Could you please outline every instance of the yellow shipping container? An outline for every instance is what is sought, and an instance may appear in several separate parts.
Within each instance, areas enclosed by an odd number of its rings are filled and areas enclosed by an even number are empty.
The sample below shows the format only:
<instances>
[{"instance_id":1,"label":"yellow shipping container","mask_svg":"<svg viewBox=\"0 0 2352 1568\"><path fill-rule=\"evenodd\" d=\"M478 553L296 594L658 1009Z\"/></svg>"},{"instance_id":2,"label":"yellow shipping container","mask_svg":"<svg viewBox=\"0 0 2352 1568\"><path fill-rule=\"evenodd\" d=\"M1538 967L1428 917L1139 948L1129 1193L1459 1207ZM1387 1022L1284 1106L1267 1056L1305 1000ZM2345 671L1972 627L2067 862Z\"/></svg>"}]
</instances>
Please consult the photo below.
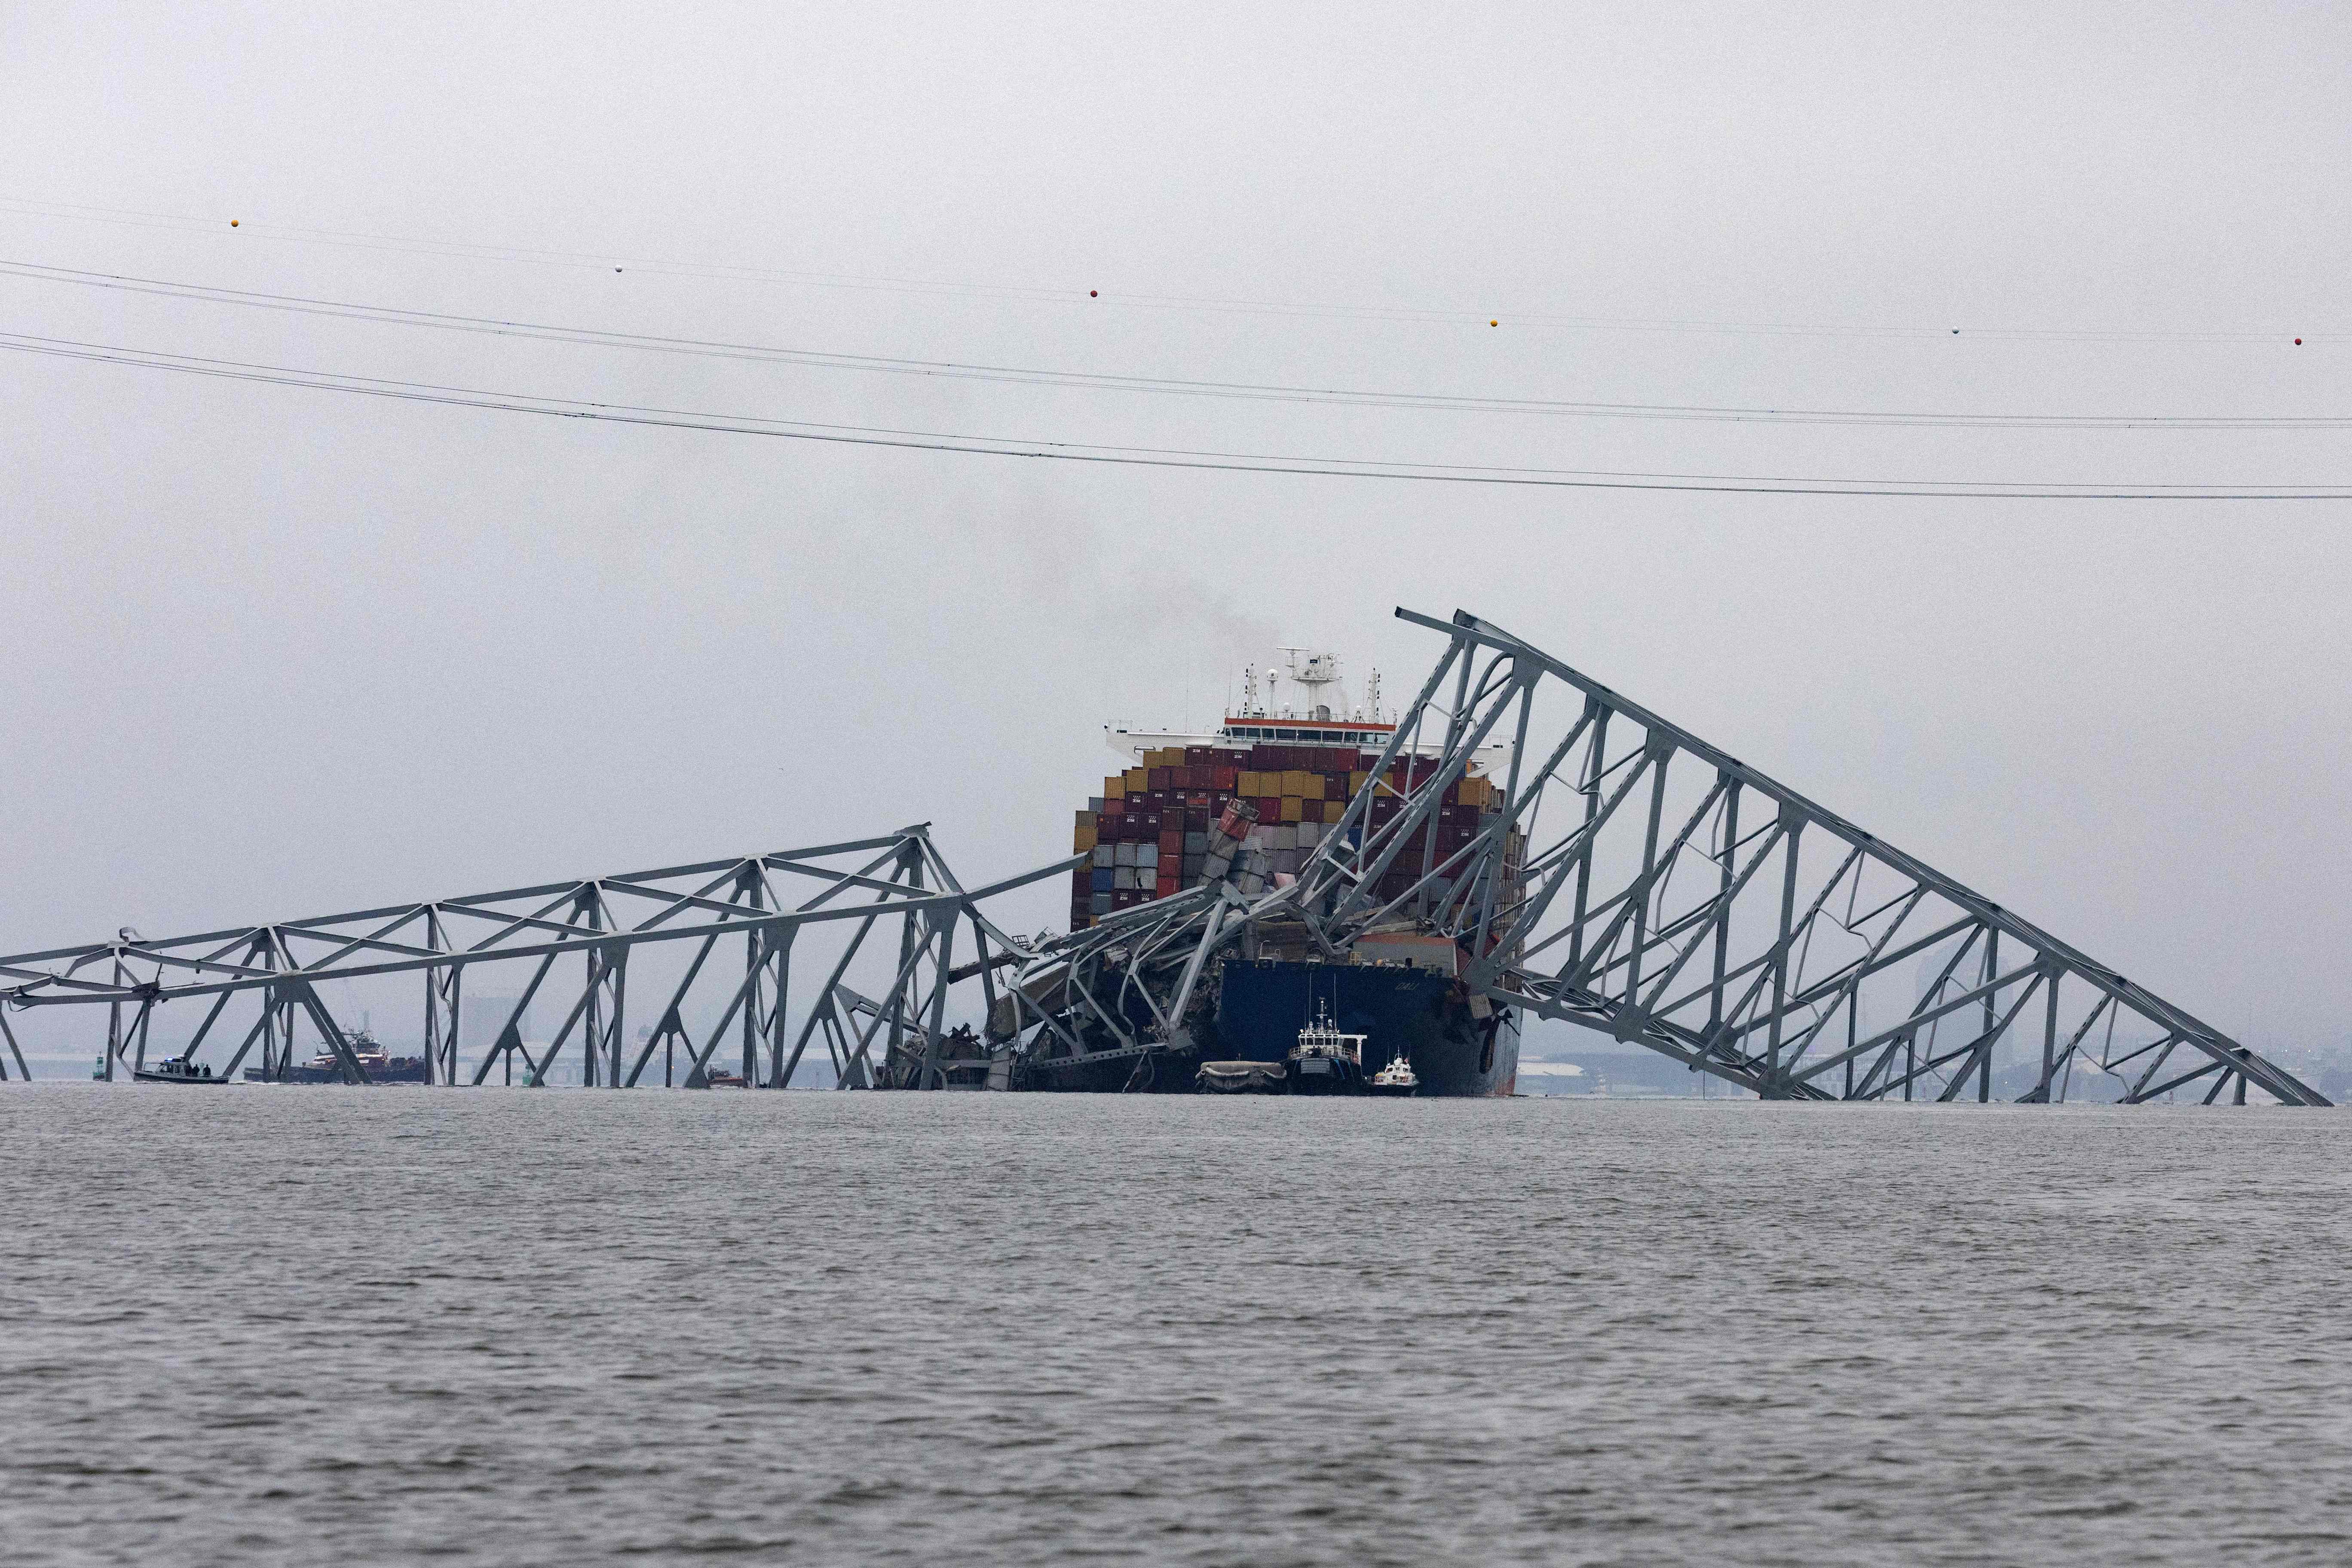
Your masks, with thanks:
<instances>
[{"instance_id":1,"label":"yellow shipping container","mask_svg":"<svg viewBox=\"0 0 2352 1568\"><path fill-rule=\"evenodd\" d=\"M1306 775L1302 771L1294 769L1282 772L1279 775L1280 784L1279 793L1286 797L1293 796L1305 798L1304 780Z\"/></svg>"},{"instance_id":2,"label":"yellow shipping container","mask_svg":"<svg viewBox=\"0 0 2352 1568\"><path fill-rule=\"evenodd\" d=\"M1326 824L1337 824L1344 817L1349 803L1344 801L1327 801L1323 804L1323 819Z\"/></svg>"},{"instance_id":3,"label":"yellow shipping container","mask_svg":"<svg viewBox=\"0 0 2352 1568\"><path fill-rule=\"evenodd\" d=\"M1234 793L1246 797L1257 797L1263 793L1257 786L1258 773L1247 770L1239 770Z\"/></svg>"},{"instance_id":4,"label":"yellow shipping container","mask_svg":"<svg viewBox=\"0 0 2352 1568\"><path fill-rule=\"evenodd\" d=\"M1281 821L1285 823L1297 823L1303 820L1303 801L1299 796L1286 795L1282 798Z\"/></svg>"},{"instance_id":5,"label":"yellow shipping container","mask_svg":"<svg viewBox=\"0 0 2352 1568\"><path fill-rule=\"evenodd\" d=\"M1098 832L1097 828L1089 825L1081 825L1074 829L1073 852L1090 851L1097 847Z\"/></svg>"},{"instance_id":6,"label":"yellow shipping container","mask_svg":"<svg viewBox=\"0 0 2352 1568\"><path fill-rule=\"evenodd\" d=\"M1124 774L1106 776L1104 783L1103 796L1106 800L1123 799L1126 794L1126 783Z\"/></svg>"},{"instance_id":7,"label":"yellow shipping container","mask_svg":"<svg viewBox=\"0 0 2352 1568\"><path fill-rule=\"evenodd\" d=\"M1128 792L1136 795L1145 794L1149 790L1148 769L1139 767L1127 770L1124 775Z\"/></svg>"},{"instance_id":8,"label":"yellow shipping container","mask_svg":"<svg viewBox=\"0 0 2352 1568\"><path fill-rule=\"evenodd\" d=\"M1358 770L1349 772L1349 785L1350 796L1361 793L1371 775L1366 771Z\"/></svg>"},{"instance_id":9,"label":"yellow shipping container","mask_svg":"<svg viewBox=\"0 0 2352 1568\"><path fill-rule=\"evenodd\" d=\"M1319 802L1325 798L1327 792L1327 781L1323 774L1316 773L1307 773L1302 775L1302 787L1298 792L1305 800Z\"/></svg>"}]
</instances>

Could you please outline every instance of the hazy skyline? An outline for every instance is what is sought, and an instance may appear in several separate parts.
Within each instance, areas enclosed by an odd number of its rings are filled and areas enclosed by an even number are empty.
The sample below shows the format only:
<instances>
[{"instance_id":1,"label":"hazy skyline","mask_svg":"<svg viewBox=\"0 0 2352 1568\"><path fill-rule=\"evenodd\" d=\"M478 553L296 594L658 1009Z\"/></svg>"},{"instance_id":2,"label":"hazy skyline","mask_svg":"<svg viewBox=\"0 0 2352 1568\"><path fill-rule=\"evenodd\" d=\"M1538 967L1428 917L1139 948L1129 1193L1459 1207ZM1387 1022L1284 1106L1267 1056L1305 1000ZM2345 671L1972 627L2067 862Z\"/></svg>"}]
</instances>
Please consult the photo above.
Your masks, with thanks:
<instances>
[{"instance_id":1,"label":"hazy skyline","mask_svg":"<svg viewBox=\"0 0 2352 1568\"><path fill-rule=\"evenodd\" d=\"M1391 607L1485 614L2248 1040L2342 1041L2352 711L2346 687L2347 505L1957 500L1548 491L1086 467L604 426L5 355L5 405L8 866L0 951L274 919L775 847L928 819L968 879L1054 858L1106 757L1099 726L1204 716L1248 658L1315 641L1406 698L1438 649ZM1520 398L1945 413L2343 416L2347 20L2337 8L1603 8L1481 12L1475 24L1411 10L698 9L684 20L587 7L323 14L56 6L0 16L0 88L12 105L0 259L454 313L817 350L1110 374ZM1177 397L682 358L202 305L0 276L0 331L551 395L1040 439L1668 472L2188 483L2352 481L2346 431L2021 430L1612 420Z\"/></svg>"}]
</instances>

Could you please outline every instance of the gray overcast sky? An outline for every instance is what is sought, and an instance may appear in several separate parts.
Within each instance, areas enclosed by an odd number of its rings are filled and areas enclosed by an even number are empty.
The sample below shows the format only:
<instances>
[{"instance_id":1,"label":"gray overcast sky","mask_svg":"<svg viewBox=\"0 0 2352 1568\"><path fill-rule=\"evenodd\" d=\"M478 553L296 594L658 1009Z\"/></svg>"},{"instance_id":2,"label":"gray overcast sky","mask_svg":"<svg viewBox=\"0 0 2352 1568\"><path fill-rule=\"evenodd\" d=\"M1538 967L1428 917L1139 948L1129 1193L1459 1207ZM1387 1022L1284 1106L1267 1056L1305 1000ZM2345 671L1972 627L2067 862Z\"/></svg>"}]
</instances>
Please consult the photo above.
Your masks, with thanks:
<instances>
[{"instance_id":1,"label":"gray overcast sky","mask_svg":"<svg viewBox=\"0 0 2352 1568\"><path fill-rule=\"evenodd\" d=\"M267 919L802 843L929 817L969 881L1053 858L1103 757L1100 723L1207 716L1244 658L1317 639L1409 692L1434 649L1389 610L1475 608L2253 1041L2338 1042L2347 1005L2347 507L1529 491L1068 466L648 430L404 404L0 355L6 844L0 950ZM1692 7L1649 5L1432 13L1433 7L11 7L0 12L0 258L426 310L817 349L1099 372L1517 397L1975 413L2345 416L2348 14L2343 6ZM324 320L0 278L0 331L556 395L1024 437L1591 468L1881 478L2278 483L2352 481L2352 436L2342 431L2008 431L1596 420L1163 397L689 359ZM1693 331L1702 322L1890 331Z\"/></svg>"}]
</instances>

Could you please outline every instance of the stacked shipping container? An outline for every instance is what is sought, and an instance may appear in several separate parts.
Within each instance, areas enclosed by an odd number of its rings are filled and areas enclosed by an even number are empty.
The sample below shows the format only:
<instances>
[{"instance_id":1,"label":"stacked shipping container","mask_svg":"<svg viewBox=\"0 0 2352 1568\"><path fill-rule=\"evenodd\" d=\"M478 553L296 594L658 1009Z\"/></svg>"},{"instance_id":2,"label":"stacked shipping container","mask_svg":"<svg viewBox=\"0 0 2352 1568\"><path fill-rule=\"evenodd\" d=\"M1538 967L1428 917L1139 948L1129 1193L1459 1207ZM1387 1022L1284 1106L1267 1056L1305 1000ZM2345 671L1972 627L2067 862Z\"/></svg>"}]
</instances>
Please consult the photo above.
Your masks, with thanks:
<instances>
[{"instance_id":1,"label":"stacked shipping container","mask_svg":"<svg viewBox=\"0 0 2352 1568\"><path fill-rule=\"evenodd\" d=\"M1086 929L1102 916L1233 874L1245 896L1294 874L1370 780L1379 754L1346 747L1259 744L1251 746L1191 746L1146 752L1141 765L1105 778L1103 792L1077 814L1072 847L1092 858L1072 875L1071 930ZM1436 848L1440 862L1490 824L1501 795L1487 779L1473 774L1449 787L1438 817ZM1402 805L1400 792L1426 780L1435 765L1425 759L1393 763L1370 810L1374 826L1391 819ZM1393 871L1382 879L1381 897L1406 892L1420 874L1420 858L1408 855L1412 869ZM1512 834L1507 858L1507 877L1515 883L1519 836Z\"/></svg>"}]
</instances>

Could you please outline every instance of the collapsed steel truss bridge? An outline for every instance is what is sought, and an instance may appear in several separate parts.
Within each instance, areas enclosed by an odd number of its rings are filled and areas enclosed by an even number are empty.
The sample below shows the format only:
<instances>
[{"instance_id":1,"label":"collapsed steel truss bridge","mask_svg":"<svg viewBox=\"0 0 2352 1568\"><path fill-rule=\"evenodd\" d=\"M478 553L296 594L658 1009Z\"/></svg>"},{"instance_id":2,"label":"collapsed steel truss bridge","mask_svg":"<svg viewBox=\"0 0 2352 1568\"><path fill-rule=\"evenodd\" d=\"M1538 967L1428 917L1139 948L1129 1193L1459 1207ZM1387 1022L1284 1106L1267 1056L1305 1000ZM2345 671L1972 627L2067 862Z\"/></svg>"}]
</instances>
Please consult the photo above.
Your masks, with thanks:
<instances>
[{"instance_id":1,"label":"collapsed steel truss bridge","mask_svg":"<svg viewBox=\"0 0 2352 1568\"><path fill-rule=\"evenodd\" d=\"M0 1044L16 1052L7 1008L102 1005L108 1020L100 1073L143 1063L157 1009L181 1000L206 1009L184 1054L216 1048L226 1078L256 1054L262 1079L286 1077L302 1024L352 1082L369 1076L349 1025L320 994L325 983L410 973L421 978L428 1081L542 1083L561 1058L589 1085L626 1088L646 1080L703 1088L719 1079L782 1088L818 1038L842 1088L1049 1087L1114 1075L1132 1088L1198 1053L1220 962L1276 950L1345 963L1358 936L1402 927L1456 939L1459 984L1474 1011L1562 1020L1643 1047L1771 1100L1993 1099L2064 1100L2079 1074L2104 1074L2116 1098L2329 1103L2282 1067L1986 898L1521 640L1466 613L1444 620L1398 610L1447 644L1366 782L1294 878L1246 896L1230 876L1125 910L1070 935L1015 936L983 905L1080 864L1074 858L966 891L920 826L866 840L154 942L138 938L0 958ZM457 1050L466 973L496 963L528 974L467 1076ZM1497 805L1469 841L1440 847L1447 792L1499 741L1507 744ZM581 982L551 1040L526 1042L520 1020L566 959ZM648 1026L625 1033L630 961L657 944L668 955ZM792 1004L795 944L821 981ZM889 979L866 995L849 984L853 964ZM896 943L866 941L886 921Z\"/></svg>"}]
</instances>

